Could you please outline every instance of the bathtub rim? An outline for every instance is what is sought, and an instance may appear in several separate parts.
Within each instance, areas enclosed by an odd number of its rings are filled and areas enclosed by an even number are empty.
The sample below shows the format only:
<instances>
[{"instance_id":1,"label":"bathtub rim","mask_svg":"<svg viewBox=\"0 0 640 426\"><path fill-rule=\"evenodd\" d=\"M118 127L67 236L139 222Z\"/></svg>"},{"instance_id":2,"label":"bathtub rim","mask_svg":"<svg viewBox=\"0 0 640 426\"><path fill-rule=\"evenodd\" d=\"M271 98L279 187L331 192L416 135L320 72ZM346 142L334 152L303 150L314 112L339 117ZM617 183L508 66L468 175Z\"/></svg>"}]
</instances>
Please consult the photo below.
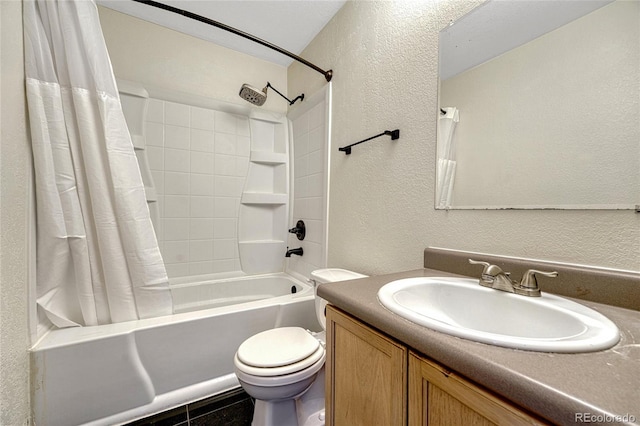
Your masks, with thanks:
<instances>
[{"instance_id":1,"label":"bathtub rim","mask_svg":"<svg viewBox=\"0 0 640 426\"><path fill-rule=\"evenodd\" d=\"M192 275L169 278L169 287L179 287L185 285L197 283L209 282L213 281L218 282L230 281L238 279L258 278L263 277L276 276L284 274L283 272L263 274L247 274L242 271L233 271L229 272L195 275Z\"/></svg>"},{"instance_id":2,"label":"bathtub rim","mask_svg":"<svg viewBox=\"0 0 640 426\"><path fill-rule=\"evenodd\" d=\"M50 329L27 350L31 353L102 339L132 333L138 330L143 330L156 327L187 322L203 318L226 314L237 311L277 304L284 304L293 303L301 299L311 299L315 298L313 285L290 273L279 272L275 273L256 275L244 275L236 278L268 278L277 277L286 278L302 287L302 291L281 296L236 304L156 317L103 325L65 328L61 329ZM220 281L231 281L235 278L220 278Z\"/></svg>"}]
</instances>

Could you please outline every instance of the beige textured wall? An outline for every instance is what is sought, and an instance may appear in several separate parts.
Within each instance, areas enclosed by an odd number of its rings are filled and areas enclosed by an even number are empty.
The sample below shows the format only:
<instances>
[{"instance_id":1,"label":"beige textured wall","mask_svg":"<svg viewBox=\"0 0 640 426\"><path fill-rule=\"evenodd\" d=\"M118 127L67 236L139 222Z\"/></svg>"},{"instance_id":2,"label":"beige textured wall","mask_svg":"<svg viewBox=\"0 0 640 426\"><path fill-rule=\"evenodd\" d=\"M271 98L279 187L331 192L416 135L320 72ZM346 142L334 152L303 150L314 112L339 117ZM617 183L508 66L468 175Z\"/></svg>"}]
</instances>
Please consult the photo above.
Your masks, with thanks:
<instances>
[{"instance_id":1,"label":"beige textured wall","mask_svg":"<svg viewBox=\"0 0 640 426\"><path fill-rule=\"evenodd\" d=\"M349 1L305 50L302 56L317 64L334 70L331 182L329 232L329 266L343 267L369 274L379 274L422 267L422 249L431 246L552 260L640 271L640 215L629 211L435 211L434 205L436 120L438 103L438 33L447 23L461 17L478 3L448 0L439 2L411 1L385 2ZM289 67L289 93L311 92L324 84L322 76L298 64ZM387 136L354 148L350 156L335 154L339 146L394 128L400 128L400 139L392 143Z\"/></svg>"},{"instance_id":2,"label":"beige textured wall","mask_svg":"<svg viewBox=\"0 0 640 426\"><path fill-rule=\"evenodd\" d=\"M130 16L104 7L99 7L100 20L114 71L116 77L185 94L207 97L243 106L251 105L238 96L242 84L246 83L260 89L264 87L268 81L286 95L287 76L285 67L252 57ZM262 108L277 112L286 112L287 102L271 91L266 102Z\"/></svg>"},{"instance_id":3,"label":"beige textured wall","mask_svg":"<svg viewBox=\"0 0 640 426\"><path fill-rule=\"evenodd\" d=\"M22 5L20 1L0 1L0 146L0 425L21 425L29 423L29 367L28 354L29 340L27 294L27 236L29 163L30 159L25 118L26 114L24 83L22 30Z\"/></svg>"}]
</instances>

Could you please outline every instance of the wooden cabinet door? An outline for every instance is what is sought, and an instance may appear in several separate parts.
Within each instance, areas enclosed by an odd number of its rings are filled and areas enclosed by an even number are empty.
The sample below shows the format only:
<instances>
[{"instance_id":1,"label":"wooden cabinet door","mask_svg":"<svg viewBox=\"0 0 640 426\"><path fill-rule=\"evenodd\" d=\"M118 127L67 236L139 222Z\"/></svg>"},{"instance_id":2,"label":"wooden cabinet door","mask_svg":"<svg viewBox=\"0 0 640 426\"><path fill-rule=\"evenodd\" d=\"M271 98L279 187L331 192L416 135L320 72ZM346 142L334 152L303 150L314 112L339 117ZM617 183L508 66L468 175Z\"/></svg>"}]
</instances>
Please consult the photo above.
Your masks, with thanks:
<instances>
[{"instance_id":1,"label":"wooden cabinet door","mask_svg":"<svg viewBox=\"0 0 640 426\"><path fill-rule=\"evenodd\" d=\"M331 426L364 426L381 425L398 426L406 424L407 370L407 349L394 341L329 305L327 311L326 407L326 425Z\"/></svg>"},{"instance_id":2,"label":"wooden cabinet door","mask_svg":"<svg viewBox=\"0 0 640 426\"><path fill-rule=\"evenodd\" d=\"M475 425L479 426L492 425L540 425L547 424L516 407L508 402L468 381L434 362L424 358L412 351L409 356L409 412L408 416L409 426L442 426Z\"/></svg>"}]
</instances>

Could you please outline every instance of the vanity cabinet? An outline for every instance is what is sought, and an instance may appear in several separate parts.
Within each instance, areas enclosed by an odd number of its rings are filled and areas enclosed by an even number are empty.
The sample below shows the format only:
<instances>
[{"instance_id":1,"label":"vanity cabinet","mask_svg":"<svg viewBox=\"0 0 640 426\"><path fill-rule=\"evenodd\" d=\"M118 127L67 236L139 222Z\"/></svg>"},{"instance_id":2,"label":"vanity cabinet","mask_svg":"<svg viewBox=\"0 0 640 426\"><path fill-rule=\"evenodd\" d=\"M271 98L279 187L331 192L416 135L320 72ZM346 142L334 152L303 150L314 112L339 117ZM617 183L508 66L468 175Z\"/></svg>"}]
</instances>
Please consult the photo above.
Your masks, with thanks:
<instances>
[{"instance_id":1,"label":"vanity cabinet","mask_svg":"<svg viewBox=\"0 0 640 426\"><path fill-rule=\"evenodd\" d=\"M389 425L429 426L452 425L534 425L547 424L504 399L472 383L455 373L382 334L356 319L331 306L327 306L326 412L326 426Z\"/></svg>"},{"instance_id":2,"label":"vanity cabinet","mask_svg":"<svg viewBox=\"0 0 640 426\"><path fill-rule=\"evenodd\" d=\"M444 367L410 350L408 374L409 398L408 426L415 426L427 425L432 426L457 425L539 425L548 424L541 421L515 406L509 402L472 383Z\"/></svg>"},{"instance_id":3,"label":"vanity cabinet","mask_svg":"<svg viewBox=\"0 0 640 426\"><path fill-rule=\"evenodd\" d=\"M326 392L326 425L364 426L379 425L406 425L407 379L407 348L359 322L355 319L327 305L326 323L327 327Z\"/></svg>"}]
</instances>

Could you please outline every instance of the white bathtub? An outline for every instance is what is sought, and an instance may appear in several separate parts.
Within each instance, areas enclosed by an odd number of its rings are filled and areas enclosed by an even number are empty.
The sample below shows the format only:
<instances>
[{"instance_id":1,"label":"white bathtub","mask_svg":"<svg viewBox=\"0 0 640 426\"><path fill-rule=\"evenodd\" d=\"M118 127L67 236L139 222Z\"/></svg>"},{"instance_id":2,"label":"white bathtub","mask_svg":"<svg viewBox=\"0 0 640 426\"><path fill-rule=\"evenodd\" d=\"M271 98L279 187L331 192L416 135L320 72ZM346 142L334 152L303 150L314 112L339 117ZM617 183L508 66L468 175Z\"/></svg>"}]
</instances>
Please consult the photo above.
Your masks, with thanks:
<instances>
[{"instance_id":1,"label":"white bathtub","mask_svg":"<svg viewBox=\"0 0 640 426\"><path fill-rule=\"evenodd\" d=\"M291 275L281 274L270 274L258 276L240 276L217 279L212 279L208 276L203 276L196 280L185 278L176 279L171 282L171 290L175 314L239 304L284 296L302 291L309 287L300 285L298 281L292 281Z\"/></svg>"},{"instance_id":2,"label":"white bathtub","mask_svg":"<svg viewBox=\"0 0 640 426\"><path fill-rule=\"evenodd\" d=\"M173 284L172 289L177 311L184 311L170 316L102 326L56 330L49 333L32 348L33 407L36 425L111 425L124 423L232 389L239 386L233 370L233 355L242 342L255 333L276 327L296 325L316 331L319 327L315 315L313 290L311 286L283 273L253 277L245 277L207 282ZM201 299L207 294L220 295L215 299ZM209 308L191 312L197 305ZM292 286L297 291L291 294Z\"/></svg>"}]
</instances>

